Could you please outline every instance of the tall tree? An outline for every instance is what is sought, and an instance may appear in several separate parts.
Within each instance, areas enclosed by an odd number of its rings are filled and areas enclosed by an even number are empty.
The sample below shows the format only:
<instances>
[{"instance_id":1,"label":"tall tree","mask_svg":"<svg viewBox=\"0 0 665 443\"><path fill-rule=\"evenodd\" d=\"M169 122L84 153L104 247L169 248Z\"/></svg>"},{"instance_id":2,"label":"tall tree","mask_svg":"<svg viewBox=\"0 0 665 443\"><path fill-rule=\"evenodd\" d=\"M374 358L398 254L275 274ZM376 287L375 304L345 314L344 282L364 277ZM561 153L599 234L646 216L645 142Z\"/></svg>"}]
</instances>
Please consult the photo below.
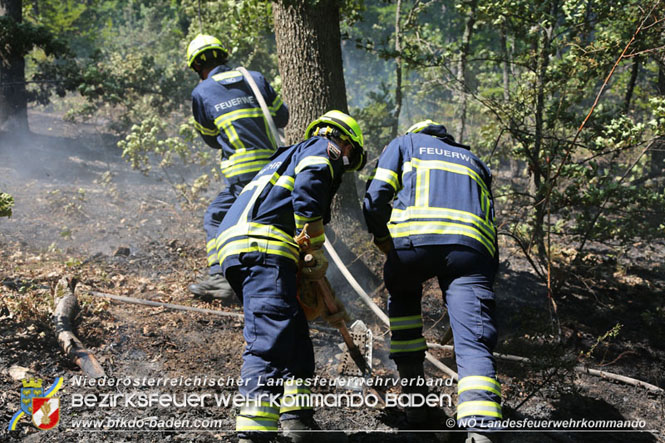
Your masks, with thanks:
<instances>
[{"instance_id":1,"label":"tall tree","mask_svg":"<svg viewBox=\"0 0 665 443\"><path fill-rule=\"evenodd\" d=\"M395 138L398 134L399 118L401 112L403 95L402 94L402 60L400 54L402 49L401 40L401 20L402 2L401 0L397 0L395 15L395 42L394 44L396 57L395 58L395 86L394 95L395 99L394 118L393 124L391 130L391 138Z\"/></svg>"},{"instance_id":2,"label":"tall tree","mask_svg":"<svg viewBox=\"0 0 665 443\"><path fill-rule=\"evenodd\" d=\"M662 172L665 167L665 136L661 136L657 138L651 151L651 157L649 167L649 172L651 177L657 177L662 176ZM660 97L665 98L665 53L657 60L658 66L658 74L656 88L657 93ZM660 189L663 189L664 183L660 182Z\"/></svg>"},{"instance_id":3,"label":"tall tree","mask_svg":"<svg viewBox=\"0 0 665 443\"><path fill-rule=\"evenodd\" d=\"M290 120L286 130L287 141L294 143L301 140L307 125L324 113L333 109L348 112L341 51L340 14L340 2L336 0L320 0L316 2L305 0L282 0L273 2L273 14L279 66L283 85L283 98L290 107ZM338 203L351 218L361 219L359 203L354 175L347 174L338 194Z\"/></svg>"},{"instance_id":4,"label":"tall tree","mask_svg":"<svg viewBox=\"0 0 665 443\"><path fill-rule=\"evenodd\" d=\"M470 0L463 5L467 8L466 14L464 32L462 38L462 42L459 54L457 73L460 91L458 100L459 102L459 111L458 109L460 123L458 135L458 141L463 142L465 137L465 133L467 121L468 97L467 91L470 89L468 82L467 59L469 55L471 42L476 16L477 0Z\"/></svg>"},{"instance_id":5,"label":"tall tree","mask_svg":"<svg viewBox=\"0 0 665 443\"><path fill-rule=\"evenodd\" d=\"M300 141L307 125L323 113L333 108L348 113L341 52L341 44L339 4L338 0L322 0L315 2L304 0L282 0L273 2L273 12L279 67L282 78L284 99L291 107L290 121L286 131L287 141L294 142Z\"/></svg>"},{"instance_id":6,"label":"tall tree","mask_svg":"<svg viewBox=\"0 0 665 443\"><path fill-rule=\"evenodd\" d=\"M14 131L24 132L28 130L27 109L27 98L25 82L25 62L23 52L19 50L20 44L11 29L16 30L22 22L22 0L0 0L0 18L2 26L0 42L4 43L0 49L0 125L7 123L7 129Z\"/></svg>"}]
</instances>

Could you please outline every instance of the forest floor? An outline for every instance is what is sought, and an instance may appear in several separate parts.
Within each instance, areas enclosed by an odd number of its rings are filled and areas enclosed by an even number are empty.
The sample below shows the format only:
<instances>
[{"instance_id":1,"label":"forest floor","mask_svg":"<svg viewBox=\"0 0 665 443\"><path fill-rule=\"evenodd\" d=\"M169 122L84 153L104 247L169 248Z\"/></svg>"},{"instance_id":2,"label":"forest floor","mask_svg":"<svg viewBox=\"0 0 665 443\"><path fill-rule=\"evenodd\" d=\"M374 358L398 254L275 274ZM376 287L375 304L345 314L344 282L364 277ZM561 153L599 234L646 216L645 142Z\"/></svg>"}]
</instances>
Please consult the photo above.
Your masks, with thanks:
<instances>
[{"instance_id":1,"label":"forest floor","mask_svg":"<svg viewBox=\"0 0 665 443\"><path fill-rule=\"evenodd\" d=\"M173 182L190 181L202 171L190 167L172 171L168 180L158 174L147 176L132 170L122 158L111 137L90 126L73 125L34 111L29 117L33 134L23 140L0 132L0 191L11 193L16 201L13 216L0 222L0 441L235 441L235 408L216 404L209 398L203 405L166 407L117 404L104 407L76 403L84 395L151 393L224 395L237 393L237 386L227 379L239 377L243 344L242 319L114 302L89 294L94 291L209 309L240 313L241 309L191 298L186 288L203 274L205 255L201 220L204 209L181 204ZM530 358L530 363L498 360L498 370L503 389L504 418L522 420L632 421L630 429L610 430L605 422L595 428L575 429L560 423L549 429L504 433L504 442L665 441L665 396L640 388L573 371L574 366L581 365L631 377L665 388L665 244L635 245L619 257L598 248L589 252L582 265L565 267L566 251L562 250L556 274L563 283L554 292L559 323L554 322L546 287L513 244L503 243L500 269L495 286L500 337L496 352ZM77 324L78 336L99 360L109 378L137 380L170 377L224 379L220 386L76 386L72 383L83 373L61 353L52 329L52 286L64 275L79 277L77 292L81 308ZM333 406L320 408L315 416L325 430L342 429L352 442L444 441L442 433L407 431L401 408ZM65 382L59 392L61 419L55 430L38 431L25 416L13 431L6 430L11 418L20 408L21 378L41 378L45 388L60 376ZM374 331L374 374L383 377L396 377L396 369L388 358L389 332L335 274L331 281L355 318L360 318ZM335 358L341 338L317 322L312 329L318 375L332 379L338 376ZM423 305L427 341L438 343L447 324L437 283L427 282ZM359 264L380 276L381 259L365 233L340 229L340 235L360 258ZM385 309L386 294L377 278L360 279L377 304ZM432 391L452 397L452 404L443 408L448 417L454 416L455 386L441 386ZM431 350L443 362L455 370L454 358L449 352ZM426 364L426 374L434 380L449 378L433 366ZM342 388L320 387L319 393L353 393ZM135 418L146 420L144 429L128 428ZM190 425L180 430L170 419L190 420ZM451 441L464 441L463 432L451 432ZM106 420L102 429L84 420ZM218 190L212 187L204 197L211 200Z\"/></svg>"}]
</instances>

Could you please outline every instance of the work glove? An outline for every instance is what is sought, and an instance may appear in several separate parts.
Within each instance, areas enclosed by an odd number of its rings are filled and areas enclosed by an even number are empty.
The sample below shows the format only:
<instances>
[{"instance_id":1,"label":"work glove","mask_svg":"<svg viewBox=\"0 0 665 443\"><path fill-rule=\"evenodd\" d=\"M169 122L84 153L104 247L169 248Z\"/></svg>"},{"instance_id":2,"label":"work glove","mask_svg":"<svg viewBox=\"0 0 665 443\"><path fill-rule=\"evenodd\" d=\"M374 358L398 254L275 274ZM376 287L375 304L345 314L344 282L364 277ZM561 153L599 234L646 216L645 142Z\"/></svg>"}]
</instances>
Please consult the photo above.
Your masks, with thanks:
<instances>
[{"instance_id":1,"label":"work glove","mask_svg":"<svg viewBox=\"0 0 665 443\"><path fill-rule=\"evenodd\" d=\"M322 248L325 241L325 236L324 232L323 221L320 219L309 223L305 223L300 233L293 238L300 248L301 253L306 253Z\"/></svg>"},{"instance_id":2,"label":"work glove","mask_svg":"<svg viewBox=\"0 0 665 443\"><path fill-rule=\"evenodd\" d=\"M392 239L390 235L387 236L383 238L380 238L374 237L374 243L377 247L386 257L393 248L394 247Z\"/></svg>"},{"instance_id":3,"label":"work glove","mask_svg":"<svg viewBox=\"0 0 665 443\"><path fill-rule=\"evenodd\" d=\"M343 304L335 295L334 291L327 279L324 277L317 281L301 279L298 286L298 300L305 314L307 321L312 321L320 317L333 327L338 328L344 323L351 320ZM326 305L324 300L324 296L322 292L326 288L332 295L336 309L334 314L331 314Z\"/></svg>"},{"instance_id":4,"label":"work glove","mask_svg":"<svg viewBox=\"0 0 665 443\"><path fill-rule=\"evenodd\" d=\"M301 276L304 280L313 281L322 279L325 277L328 266L328 262L324 255L323 250L319 249L310 250L301 260L302 261L301 268Z\"/></svg>"}]
</instances>

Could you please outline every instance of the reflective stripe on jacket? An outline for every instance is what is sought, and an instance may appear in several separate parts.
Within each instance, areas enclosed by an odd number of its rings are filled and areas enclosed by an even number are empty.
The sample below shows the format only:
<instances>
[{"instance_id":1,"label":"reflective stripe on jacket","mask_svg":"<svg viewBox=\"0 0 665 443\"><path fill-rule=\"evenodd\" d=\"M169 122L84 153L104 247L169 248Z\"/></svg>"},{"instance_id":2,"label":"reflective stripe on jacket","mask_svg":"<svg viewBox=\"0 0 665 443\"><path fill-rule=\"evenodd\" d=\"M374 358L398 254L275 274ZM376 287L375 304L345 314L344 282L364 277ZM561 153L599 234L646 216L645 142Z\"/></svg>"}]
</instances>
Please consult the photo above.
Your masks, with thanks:
<instances>
[{"instance_id":1,"label":"reflective stripe on jacket","mask_svg":"<svg viewBox=\"0 0 665 443\"><path fill-rule=\"evenodd\" d=\"M383 239L390 235L396 248L427 245L456 244L468 245L495 258L497 251L496 229L494 219L494 207L491 191L491 174L489 168L469 150L424 132L429 129L433 134L440 125L417 133L398 137L389 144L381 155L374 173L369 181L363 207L366 221L370 232L378 239Z\"/></svg>"},{"instance_id":2,"label":"reflective stripe on jacket","mask_svg":"<svg viewBox=\"0 0 665 443\"><path fill-rule=\"evenodd\" d=\"M297 263L299 259L299 249L293 238L301 231L305 223L323 219L325 224L330 218L330 203L340 183L344 171L342 158L333 159L328 156L328 147L332 142L322 137L314 137L290 147L279 148L271 159L245 188L227 213L219 227L216 243L218 258L224 272L230 266L239 264L238 255L248 252L265 252L267 261L280 263L286 260Z\"/></svg>"},{"instance_id":3,"label":"reflective stripe on jacket","mask_svg":"<svg viewBox=\"0 0 665 443\"><path fill-rule=\"evenodd\" d=\"M224 66L218 66L211 71L207 79L201 82L192 92L192 107L196 128L209 146L222 150L223 160L221 166L222 172L228 179L248 181L267 163L278 145L271 132L258 102L240 72ZM250 72L268 105L277 127L285 127L288 121L288 108L261 74L254 71Z\"/></svg>"}]
</instances>

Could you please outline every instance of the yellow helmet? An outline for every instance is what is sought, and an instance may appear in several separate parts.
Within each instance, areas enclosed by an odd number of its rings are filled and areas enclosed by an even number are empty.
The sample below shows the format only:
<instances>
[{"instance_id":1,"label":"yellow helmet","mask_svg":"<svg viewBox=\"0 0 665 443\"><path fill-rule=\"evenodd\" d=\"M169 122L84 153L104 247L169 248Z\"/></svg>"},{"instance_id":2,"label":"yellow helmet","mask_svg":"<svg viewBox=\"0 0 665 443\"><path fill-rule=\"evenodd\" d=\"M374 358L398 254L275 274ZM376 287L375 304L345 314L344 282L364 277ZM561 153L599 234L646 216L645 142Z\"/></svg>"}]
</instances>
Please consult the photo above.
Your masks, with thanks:
<instances>
[{"instance_id":1,"label":"yellow helmet","mask_svg":"<svg viewBox=\"0 0 665 443\"><path fill-rule=\"evenodd\" d=\"M187 49L187 62L190 69L199 55L205 62L205 56L204 52L211 50L218 50L222 52L218 55L224 58L228 55L228 51L224 47L218 38L208 35L199 34L191 41ZM215 51L214 57L218 56Z\"/></svg>"},{"instance_id":2,"label":"yellow helmet","mask_svg":"<svg viewBox=\"0 0 665 443\"><path fill-rule=\"evenodd\" d=\"M428 120L421 121L414 124L406 130L406 133L416 133L421 131L427 127L430 126L437 125L441 125L441 124L428 119Z\"/></svg>"},{"instance_id":3,"label":"yellow helmet","mask_svg":"<svg viewBox=\"0 0 665 443\"><path fill-rule=\"evenodd\" d=\"M366 160L364 148L364 141L362 132L356 120L352 117L338 110L331 110L309 124L305 132L305 140L316 134L315 129L322 127L332 127L338 129L341 133L341 138L349 140L355 149L353 150L351 162L346 169L356 171L364 167Z\"/></svg>"}]
</instances>

